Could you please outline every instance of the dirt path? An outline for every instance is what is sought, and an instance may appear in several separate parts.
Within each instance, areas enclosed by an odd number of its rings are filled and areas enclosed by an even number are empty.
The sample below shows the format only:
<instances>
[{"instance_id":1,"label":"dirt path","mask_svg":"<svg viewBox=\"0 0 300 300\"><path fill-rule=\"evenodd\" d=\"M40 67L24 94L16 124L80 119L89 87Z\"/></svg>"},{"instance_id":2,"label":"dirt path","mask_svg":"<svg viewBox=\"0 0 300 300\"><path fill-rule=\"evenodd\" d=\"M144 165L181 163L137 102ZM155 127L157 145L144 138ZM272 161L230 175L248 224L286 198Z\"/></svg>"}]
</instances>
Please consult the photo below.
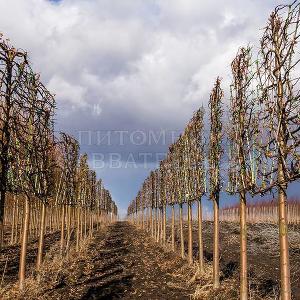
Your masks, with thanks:
<instances>
[{"instance_id":1,"label":"dirt path","mask_svg":"<svg viewBox=\"0 0 300 300\"><path fill-rule=\"evenodd\" d=\"M48 291L43 294L43 299L80 299L84 300L91 299L180 299L190 299L189 295L192 294L194 289L188 287L186 275L187 271L186 263L170 252L163 251L160 247L148 238L145 233L139 232L132 226L125 222L117 222L109 227L104 237L99 233L93 240L89 247L89 259L77 263L77 271L73 272L73 277L76 272L76 278L63 278L57 286ZM181 275L177 271L182 271Z\"/></svg>"}]
</instances>

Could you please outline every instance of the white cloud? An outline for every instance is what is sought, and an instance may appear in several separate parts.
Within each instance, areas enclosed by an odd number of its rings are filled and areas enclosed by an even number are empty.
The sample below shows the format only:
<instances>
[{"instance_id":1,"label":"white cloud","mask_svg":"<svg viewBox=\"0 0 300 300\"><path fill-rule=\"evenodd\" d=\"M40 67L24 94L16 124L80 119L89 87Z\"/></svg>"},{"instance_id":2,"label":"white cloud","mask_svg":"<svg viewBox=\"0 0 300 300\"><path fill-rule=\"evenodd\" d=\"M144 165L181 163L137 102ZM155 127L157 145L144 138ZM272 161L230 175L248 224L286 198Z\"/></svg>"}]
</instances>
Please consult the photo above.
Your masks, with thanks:
<instances>
[{"instance_id":1,"label":"white cloud","mask_svg":"<svg viewBox=\"0 0 300 300\"><path fill-rule=\"evenodd\" d=\"M6 36L11 38L14 44L27 50L36 70L40 71L49 88L57 94L58 105L63 107L71 104L75 108L98 104L103 114L109 114L108 108L113 106L128 111L134 111L144 119L148 117L158 120L164 116L173 124L175 116L181 124L200 103L201 99L206 98L216 76L227 76L231 59L239 46L255 40L269 10L274 3L264 4L265 10L257 11L257 7L262 1L231 1L221 2L216 0L200 2L196 0L149 1L129 0L115 2L106 0L63 0L57 3L44 0L10 0L9 2L2 0L0 4L1 13L0 27Z\"/></svg>"},{"instance_id":2,"label":"white cloud","mask_svg":"<svg viewBox=\"0 0 300 300\"><path fill-rule=\"evenodd\" d=\"M75 85L73 85L60 76L55 74L50 80L47 87L57 95L59 95L59 98L65 101L67 105L72 107L70 108L74 109L76 107L84 107L86 104L85 99L84 99L87 89L85 86Z\"/></svg>"},{"instance_id":3,"label":"white cloud","mask_svg":"<svg viewBox=\"0 0 300 300\"><path fill-rule=\"evenodd\" d=\"M36 71L40 72L49 89L56 94L57 104L60 109L57 122L60 129L71 124L78 129L82 126L86 129L95 127L100 122L106 128L120 128L133 126L137 128L162 127L177 129L182 128L194 110L207 100L215 79L219 75L224 78L224 86L230 81L230 62L239 47L251 43L257 43L260 33L272 8L280 1L243 0L229 0L225 1L213 0L200 1L196 0L124 0L120 1L102 0L62 0L56 3L45 0L0 0L0 30L16 46L27 50ZM82 115L87 116L83 120L77 117Z\"/></svg>"}]
</instances>

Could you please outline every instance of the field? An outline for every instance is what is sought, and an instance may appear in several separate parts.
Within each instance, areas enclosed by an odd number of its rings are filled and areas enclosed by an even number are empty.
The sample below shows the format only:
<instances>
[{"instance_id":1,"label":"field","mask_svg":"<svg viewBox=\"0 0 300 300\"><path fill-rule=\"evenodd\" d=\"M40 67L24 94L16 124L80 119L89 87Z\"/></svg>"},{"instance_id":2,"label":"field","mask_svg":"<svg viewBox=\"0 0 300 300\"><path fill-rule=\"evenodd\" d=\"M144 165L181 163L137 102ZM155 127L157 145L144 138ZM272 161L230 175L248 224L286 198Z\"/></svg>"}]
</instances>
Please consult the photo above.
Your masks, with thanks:
<instances>
[{"instance_id":1,"label":"field","mask_svg":"<svg viewBox=\"0 0 300 300\"><path fill-rule=\"evenodd\" d=\"M262 223L258 224L248 224L248 261L249 267L248 271L249 281L249 287L250 299L279 299L279 280L280 276L279 265L280 258L279 253L278 227L274 224L267 224ZM222 222L220 229L220 243L221 287L223 280L225 283L219 299L237 299L239 287L239 247L240 243L239 239L240 229L237 223ZM292 292L296 300L300 299L300 243L300 225L290 226L289 232ZM204 254L206 263L211 264L213 256L213 222L204 222L203 227ZM198 256L197 233L196 225L194 223L193 238L193 253L196 261ZM200 283L199 287L207 293L211 293L211 285L205 290ZM187 241L187 226L185 226L185 236ZM201 275L199 281L201 283Z\"/></svg>"},{"instance_id":2,"label":"field","mask_svg":"<svg viewBox=\"0 0 300 300\"><path fill-rule=\"evenodd\" d=\"M28 264L27 277L24 291L20 292L17 285L18 276L19 246L12 246L2 249L0 267L2 279L1 299L136 299L237 299L239 284L239 227L237 223L222 222L220 236L221 253L220 257L221 273L221 288L215 291L211 289L212 283L212 222L205 221L203 225L203 232L205 264L205 273L201 275L196 261L191 265L170 249L170 245L162 246L155 242L147 232L136 228L128 222L119 222L103 227L95 233L94 237L86 241L84 246L80 252L76 253L74 247L70 249L69 255L61 260L59 253L59 232L45 236L45 245L47 252L44 263L37 280L35 280L35 269L34 260L37 250L37 243L33 240L28 249ZM279 263L279 254L274 256L274 249L279 249L276 224L250 224L248 229L249 237L248 253L249 263L249 291L250 299L279 299ZM300 300L300 225L290 226L290 247L291 275L293 299ZM197 261L198 251L197 238L197 225L193 224L193 260ZM184 233L187 238L187 224L184 224ZM167 227L168 236L171 230Z\"/></svg>"},{"instance_id":3,"label":"field","mask_svg":"<svg viewBox=\"0 0 300 300\"><path fill-rule=\"evenodd\" d=\"M2 299L121 299L189 299L189 295L193 294L196 285L186 285L186 280L192 276L194 270L174 254L161 248L144 233L126 222L118 222L98 231L92 239L86 241L85 247L78 253L71 249L68 257L63 259L58 254L59 244L54 245L47 253L43 267L40 272L38 282L34 278L34 268L28 268L25 291L20 292L16 284L17 277L15 271L18 267L17 247L13 247L1 252L1 257L5 257L12 262L7 265L3 280L5 287L1 291ZM2 261L1 270L3 267L4 261ZM54 235L51 242L55 241ZM141 237L136 240L136 236Z\"/></svg>"}]
</instances>

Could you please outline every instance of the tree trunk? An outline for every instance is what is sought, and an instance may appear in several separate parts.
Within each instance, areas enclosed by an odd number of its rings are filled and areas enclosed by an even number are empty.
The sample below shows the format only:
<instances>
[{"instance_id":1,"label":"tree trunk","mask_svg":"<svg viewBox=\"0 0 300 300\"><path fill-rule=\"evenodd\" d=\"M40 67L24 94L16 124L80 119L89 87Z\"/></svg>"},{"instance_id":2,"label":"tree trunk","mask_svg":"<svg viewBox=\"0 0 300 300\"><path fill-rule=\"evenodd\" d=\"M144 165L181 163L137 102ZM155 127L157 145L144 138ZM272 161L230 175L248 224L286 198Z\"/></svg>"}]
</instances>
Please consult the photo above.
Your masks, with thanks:
<instances>
[{"instance_id":1,"label":"tree trunk","mask_svg":"<svg viewBox=\"0 0 300 300\"><path fill-rule=\"evenodd\" d=\"M87 237L87 208L85 208L84 211L84 239L88 238Z\"/></svg>"},{"instance_id":2,"label":"tree trunk","mask_svg":"<svg viewBox=\"0 0 300 300\"><path fill-rule=\"evenodd\" d=\"M204 261L203 248L203 244L202 227L202 206L201 197L198 202L198 239L199 257L200 273L204 272Z\"/></svg>"},{"instance_id":3,"label":"tree trunk","mask_svg":"<svg viewBox=\"0 0 300 300\"><path fill-rule=\"evenodd\" d=\"M13 244L17 243L19 234L18 235L19 227L19 218L20 214L19 205L19 199L17 196L16 201L16 216L15 229L15 233L14 237Z\"/></svg>"},{"instance_id":4,"label":"tree trunk","mask_svg":"<svg viewBox=\"0 0 300 300\"><path fill-rule=\"evenodd\" d=\"M16 214L16 197L14 194L13 200L14 198L13 203L12 219L11 226L11 235L10 244L12 245L14 241L15 231Z\"/></svg>"},{"instance_id":5,"label":"tree trunk","mask_svg":"<svg viewBox=\"0 0 300 300\"><path fill-rule=\"evenodd\" d=\"M156 241L159 242L160 242L160 224L161 220L160 215L160 208L158 208L157 211L157 236Z\"/></svg>"},{"instance_id":6,"label":"tree trunk","mask_svg":"<svg viewBox=\"0 0 300 300\"><path fill-rule=\"evenodd\" d=\"M77 221L76 236L76 249L77 253L79 251L80 235L80 222L81 224L80 219L80 207L77 207Z\"/></svg>"},{"instance_id":7,"label":"tree trunk","mask_svg":"<svg viewBox=\"0 0 300 300\"><path fill-rule=\"evenodd\" d=\"M68 205L68 214L67 218L68 228L68 242L69 244L71 240L72 230L72 212L73 214L72 206ZM68 247L67 247L68 249L70 248Z\"/></svg>"},{"instance_id":8,"label":"tree trunk","mask_svg":"<svg viewBox=\"0 0 300 300\"><path fill-rule=\"evenodd\" d=\"M24 283L26 274L26 257L27 251L28 233L29 229L30 213L30 206L29 197L27 196L26 195L25 202L24 216L23 223L23 229L22 240L20 257L19 272L19 286L21 291L24 287Z\"/></svg>"},{"instance_id":9,"label":"tree trunk","mask_svg":"<svg viewBox=\"0 0 300 300\"><path fill-rule=\"evenodd\" d=\"M214 209L214 233L213 252L213 288L215 289L219 288L220 284L219 267L219 198L217 195L213 201Z\"/></svg>"},{"instance_id":10,"label":"tree trunk","mask_svg":"<svg viewBox=\"0 0 300 300\"><path fill-rule=\"evenodd\" d=\"M279 214L279 230L280 252L280 260L281 282L281 300L291 300L291 291L290 274L289 251L288 235L287 214L287 204L286 187L282 186L279 186L278 196ZM284 180L283 170L281 162L279 166L278 172L279 182Z\"/></svg>"},{"instance_id":11,"label":"tree trunk","mask_svg":"<svg viewBox=\"0 0 300 300\"><path fill-rule=\"evenodd\" d=\"M163 208L163 244L166 245L166 222L167 224L166 215L166 204Z\"/></svg>"},{"instance_id":12,"label":"tree trunk","mask_svg":"<svg viewBox=\"0 0 300 300\"><path fill-rule=\"evenodd\" d=\"M181 250L181 257L183 258L185 257L184 240L183 223L183 211L182 204L179 204L179 213L180 229L180 234Z\"/></svg>"},{"instance_id":13,"label":"tree trunk","mask_svg":"<svg viewBox=\"0 0 300 300\"><path fill-rule=\"evenodd\" d=\"M42 203L42 212L40 226L40 231L38 248L37 261L37 271L39 271L42 261L43 257L44 243L45 223L46 211L46 204L44 203Z\"/></svg>"},{"instance_id":14,"label":"tree trunk","mask_svg":"<svg viewBox=\"0 0 300 300\"><path fill-rule=\"evenodd\" d=\"M160 209L160 243L163 244L164 226L164 211L162 206Z\"/></svg>"},{"instance_id":15,"label":"tree trunk","mask_svg":"<svg viewBox=\"0 0 300 300\"><path fill-rule=\"evenodd\" d=\"M84 210L81 206L80 211L80 236L79 240L82 241L83 239L83 210Z\"/></svg>"},{"instance_id":16,"label":"tree trunk","mask_svg":"<svg viewBox=\"0 0 300 300\"><path fill-rule=\"evenodd\" d=\"M94 224L93 217L93 213L91 210L90 223L90 235L91 239L93 236Z\"/></svg>"},{"instance_id":17,"label":"tree trunk","mask_svg":"<svg viewBox=\"0 0 300 300\"><path fill-rule=\"evenodd\" d=\"M0 203L0 249L2 249L3 244L4 228L4 213L5 193L3 193L4 195L1 195L0 198L1 196Z\"/></svg>"},{"instance_id":18,"label":"tree trunk","mask_svg":"<svg viewBox=\"0 0 300 300\"><path fill-rule=\"evenodd\" d=\"M156 241L157 231L157 209L155 206L155 210L154 223L154 238Z\"/></svg>"},{"instance_id":19,"label":"tree trunk","mask_svg":"<svg viewBox=\"0 0 300 300\"><path fill-rule=\"evenodd\" d=\"M246 196L245 192L241 192L240 195L240 299L243 300L247 300L248 298L248 290L247 269L247 218L246 214L247 210L246 203Z\"/></svg>"},{"instance_id":20,"label":"tree trunk","mask_svg":"<svg viewBox=\"0 0 300 300\"><path fill-rule=\"evenodd\" d=\"M150 225L151 235L153 238L153 231L154 233L153 226L153 210L151 206L150 209Z\"/></svg>"},{"instance_id":21,"label":"tree trunk","mask_svg":"<svg viewBox=\"0 0 300 300\"><path fill-rule=\"evenodd\" d=\"M62 205L61 220L61 231L60 248L60 253L62 256L64 251L65 235L65 205Z\"/></svg>"},{"instance_id":22,"label":"tree trunk","mask_svg":"<svg viewBox=\"0 0 300 300\"><path fill-rule=\"evenodd\" d=\"M192 230L192 202L190 201L188 201L188 235L188 260L191 265L193 262L193 247Z\"/></svg>"},{"instance_id":23,"label":"tree trunk","mask_svg":"<svg viewBox=\"0 0 300 300\"><path fill-rule=\"evenodd\" d=\"M175 212L174 203L172 206L172 221L171 236L171 242L172 250L175 251Z\"/></svg>"}]
</instances>

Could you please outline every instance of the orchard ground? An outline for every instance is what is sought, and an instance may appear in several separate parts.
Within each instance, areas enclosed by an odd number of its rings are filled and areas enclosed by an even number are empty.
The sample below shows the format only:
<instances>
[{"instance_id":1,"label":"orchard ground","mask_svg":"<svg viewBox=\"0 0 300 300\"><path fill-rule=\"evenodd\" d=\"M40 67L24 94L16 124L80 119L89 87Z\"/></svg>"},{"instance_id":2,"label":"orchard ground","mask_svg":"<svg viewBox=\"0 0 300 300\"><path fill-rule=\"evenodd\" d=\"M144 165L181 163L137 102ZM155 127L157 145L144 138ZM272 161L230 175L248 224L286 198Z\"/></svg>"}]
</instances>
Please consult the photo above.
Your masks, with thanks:
<instances>
[{"instance_id":1,"label":"orchard ground","mask_svg":"<svg viewBox=\"0 0 300 300\"><path fill-rule=\"evenodd\" d=\"M159 245L145 232L126 222L117 222L108 226L104 226L83 244L82 249L77 253L72 245L68 255L62 258L59 254L59 231L46 236L46 256L41 270L37 277L35 272L36 240L30 242L28 254L28 262L26 286L23 292L19 292L17 283L19 256L19 245L7 247L1 250L0 259L0 271L2 275L1 294L1 299L124 299L237 299L239 288L239 224L221 222L221 288L213 292L211 279L212 271L212 222L204 222L203 226L205 258L206 262L205 273L200 275L197 263L189 265L186 260L181 259L178 253L173 253L169 246L163 247ZM251 299L278 299L279 289L279 257L278 230L276 225L268 224L253 224L248 227L249 282ZM291 270L293 294L293 299L300 300L300 225L289 227ZM195 261L197 261L198 250L197 245L197 227L194 223L193 238L193 250ZM177 245L179 250L179 231L176 227ZM187 224L183 227L187 238ZM171 230L168 226L168 236Z\"/></svg>"}]
</instances>

